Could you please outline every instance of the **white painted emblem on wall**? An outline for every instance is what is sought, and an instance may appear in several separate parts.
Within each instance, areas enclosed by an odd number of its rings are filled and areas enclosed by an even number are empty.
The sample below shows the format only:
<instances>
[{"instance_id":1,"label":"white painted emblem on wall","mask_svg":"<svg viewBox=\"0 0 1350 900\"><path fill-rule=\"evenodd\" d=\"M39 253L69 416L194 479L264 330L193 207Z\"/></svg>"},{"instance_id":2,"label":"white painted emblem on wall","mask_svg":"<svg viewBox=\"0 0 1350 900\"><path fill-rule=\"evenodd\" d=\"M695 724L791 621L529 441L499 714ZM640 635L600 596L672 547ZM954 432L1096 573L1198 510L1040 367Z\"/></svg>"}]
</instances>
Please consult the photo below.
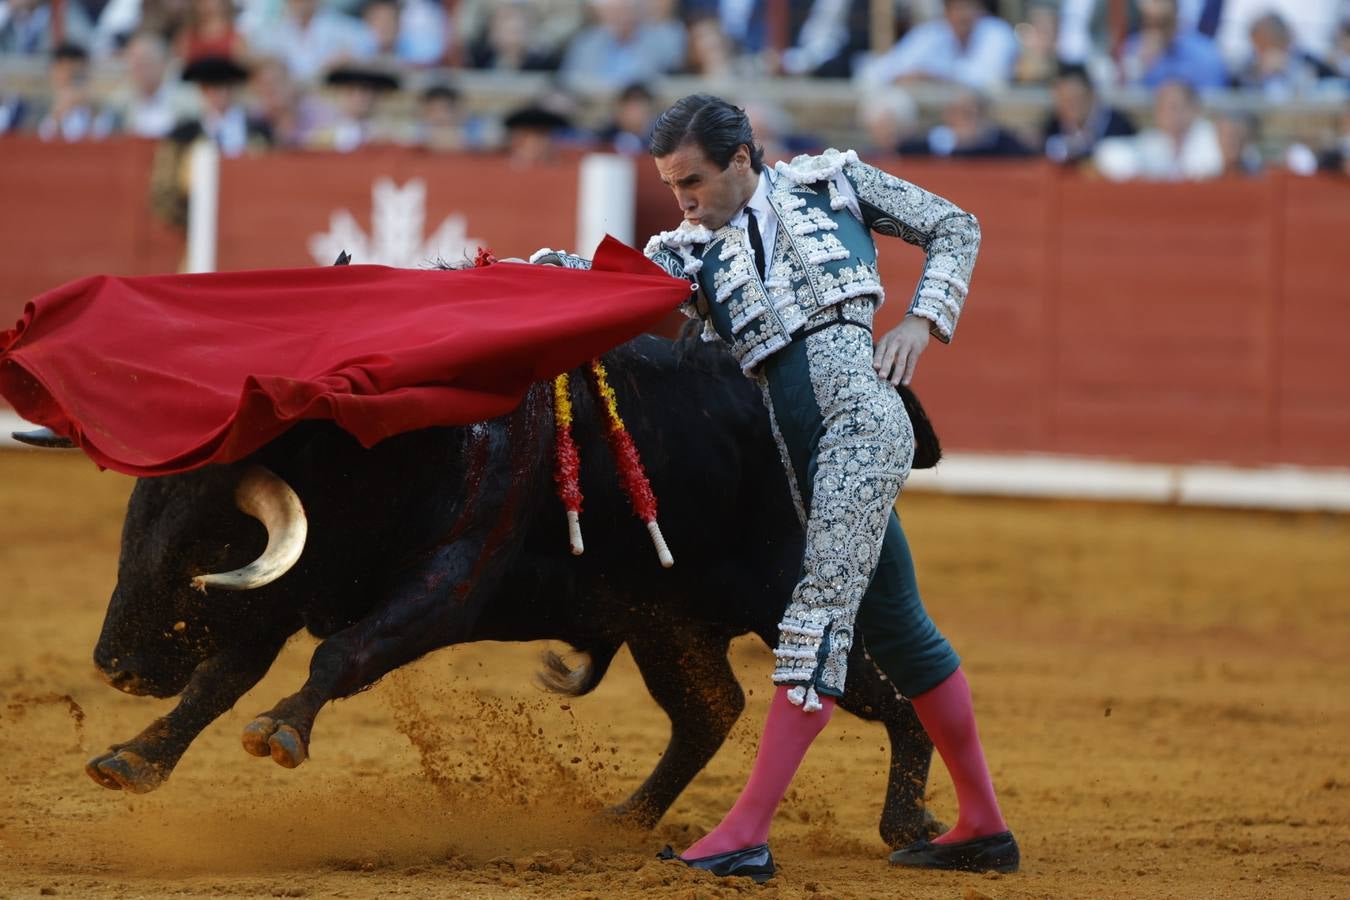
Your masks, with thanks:
<instances>
[{"instance_id":1,"label":"white painted emblem on wall","mask_svg":"<svg viewBox=\"0 0 1350 900\"><path fill-rule=\"evenodd\" d=\"M441 259L451 262L471 258L483 241L467 236L467 218L458 213L447 216L429 237L423 238L426 215L426 183L417 177L400 187L390 178L380 177L372 185L371 235L366 235L350 211L343 209L331 213L328 232L311 235L307 248L318 265L331 265L342 251L350 252L353 264L377 264L408 268L421 268Z\"/></svg>"}]
</instances>

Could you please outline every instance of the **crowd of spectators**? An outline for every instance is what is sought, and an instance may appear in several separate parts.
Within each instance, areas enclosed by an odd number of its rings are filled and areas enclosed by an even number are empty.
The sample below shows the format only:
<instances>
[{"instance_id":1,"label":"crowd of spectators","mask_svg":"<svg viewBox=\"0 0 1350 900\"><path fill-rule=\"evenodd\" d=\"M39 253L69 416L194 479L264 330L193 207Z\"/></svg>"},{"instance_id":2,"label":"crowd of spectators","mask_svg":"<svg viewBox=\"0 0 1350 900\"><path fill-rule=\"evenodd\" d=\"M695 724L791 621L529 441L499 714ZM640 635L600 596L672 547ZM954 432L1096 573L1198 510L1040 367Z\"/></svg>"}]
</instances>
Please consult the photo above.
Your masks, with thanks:
<instances>
[{"instance_id":1,"label":"crowd of spectators","mask_svg":"<svg viewBox=\"0 0 1350 900\"><path fill-rule=\"evenodd\" d=\"M31 133L50 141L94 140L121 133L179 142L210 138L228 155L299 146L345 152L371 144L398 144L438 150L502 149L523 164L535 164L568 143L640 154L658 106L654 90L667 75L702 75L743 102L771 155L788 155L829 143L831 137L799 133L783 108L733 91L748 79L782 77L851 79L857 90L857 128L873 151L941 157L1034 156L1093 169L1110 178L1185 179L1254 172L1269 164L1350 172L1350 115L1340 114L1320 139L1262 152L1259 116L1206 109L1215 92L1238 91L1272 106L1300 100L1350 102L1350 2L1331 0L893 0L886 22L877 23L872 0L203 0L0 0L0 62L23 55L45 61L48 85L38 95L0 87L0 134ZM549 73L548 90L505 116L471 113L455 75L467 71ZM1041 129L1009 130L994 116L1002 93L1018 84L1048 87L1049 108ZM598 92L612 98L609 121L597 128L579 127L576 95ZM923 122L913 89L918 84L947 86L937 123ZM1123 90L1149 96L1153 110L1138 123L1108 101ZM115 91L91 92L91 66L121 72Z\"/></svg>"}]
</instances>

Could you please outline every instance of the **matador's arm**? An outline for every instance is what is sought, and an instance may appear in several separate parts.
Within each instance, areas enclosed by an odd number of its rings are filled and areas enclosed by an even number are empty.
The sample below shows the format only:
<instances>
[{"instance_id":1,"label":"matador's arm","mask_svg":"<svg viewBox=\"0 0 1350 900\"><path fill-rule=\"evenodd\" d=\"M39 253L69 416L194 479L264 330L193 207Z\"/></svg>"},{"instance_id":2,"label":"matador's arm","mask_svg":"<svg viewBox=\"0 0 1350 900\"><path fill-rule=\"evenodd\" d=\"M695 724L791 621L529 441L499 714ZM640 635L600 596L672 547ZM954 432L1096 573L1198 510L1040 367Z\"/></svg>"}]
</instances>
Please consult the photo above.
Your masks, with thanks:
<instances>
[{"instance_id":1,"label":"matador's arm","mask_svg":"<svg viewBox=\"0 0 1350 900\"><path fill-rule=\"evenodd\" d=\"M686 261L677 253L665 247L654 249L649 245L647 256L670 275L691 282L695 288L686 300L680 304L679 310L689 318L700 319L704 322L703 340L716 340L716 334L708 323L706 300L697 288L697 283L692 275L686 271ZM581 256L563 251L544 248L531 255L529 262L537 264L551 265L577 269L591 269L591 261Z\"/></svg>"},{"instance_id":2,"label":"matador's arm","mask_svg":"<svg viewBox=\"0 0 1350 900\"><path fill-rule=\"evenodd\" d=\"M923 249L927 256L926 264L907 312L932 321L931 332L945 343L950 342L963 306L980 243L980 228L974 216L947 200L868 164L852 159L843 166L842 173L855 192L863 221L871 229L879 234L898 237Z\"/></svg>"},{"instance_id":3,"label":"matador's arm","mask_svg":"<svg viewBox=\"0 0 1350 900\"><path fill-rule=\"evenodd\" d=\"M693 288L690 295L679 307L680 312L690 319L700 320L702 324L701 339L708 342L721 340L711 324L707 299L698 284L697 275L702 262L694 251L695 244L705 243L712 238L711 232L697 227L691 228L686 224L670 232L664 232L651 238L644 249L644 254L666 272L675 277L690 281Z\"/></svg>"}]
</instances>

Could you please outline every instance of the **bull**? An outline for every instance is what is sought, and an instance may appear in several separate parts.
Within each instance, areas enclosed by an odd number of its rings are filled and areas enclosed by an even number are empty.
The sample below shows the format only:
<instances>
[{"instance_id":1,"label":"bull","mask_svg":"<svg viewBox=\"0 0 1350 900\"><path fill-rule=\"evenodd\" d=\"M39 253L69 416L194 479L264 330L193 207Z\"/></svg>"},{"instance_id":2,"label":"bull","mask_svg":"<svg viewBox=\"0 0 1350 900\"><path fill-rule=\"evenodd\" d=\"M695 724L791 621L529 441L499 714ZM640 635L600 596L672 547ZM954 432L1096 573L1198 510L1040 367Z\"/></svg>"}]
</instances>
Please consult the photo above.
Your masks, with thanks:
<instances>
[{"instance_id":1,"label":"bull","mask_svg":"<svg viewBox=\"0 0 1350 900\"><path fill-rule=\"evenodd\" d=\"M580 697L597 687L620 646L627 645L651 695L670 718L670 743L649 777L611 812L639 826L652 827L720 747L744 707L744 696L726 657L730 640L751 632L771 646L800 564L803 539L759 393L724 352L692 342L642 336L605 357L613 386L660 502L663 530L680 563L670 570L658 566L643 528L632 516L606 449L600 412L586 390L574 389L574 433L581 453L587 551L578 558L569 553L561 506L552 489L552 408L548 385L535 385L510 415L468 427L424 429L392 437L367 450L331 423L304 422L239 463L137 481L126 509L117 580L93 656L108 684L129 694L181 698L176 707L131 738L90 759L85 770L101 786L140 793L159 788L199 733L263 677L290 636L304 628L319 639L304 685L245 726L244 750L292 768L306 760L316 718L325 703L366 690L387 673L439 648L467 641L561 641L587 655L589 661L572 669L557 654L546 655L540 681L554 691ZM932 749L909 703L900 696L856 646L842 708L886 728L891 748L888 787L880 818L880 836L892 847L904 846L933 827L922 802Z\"/></svg>"}]
</instances>

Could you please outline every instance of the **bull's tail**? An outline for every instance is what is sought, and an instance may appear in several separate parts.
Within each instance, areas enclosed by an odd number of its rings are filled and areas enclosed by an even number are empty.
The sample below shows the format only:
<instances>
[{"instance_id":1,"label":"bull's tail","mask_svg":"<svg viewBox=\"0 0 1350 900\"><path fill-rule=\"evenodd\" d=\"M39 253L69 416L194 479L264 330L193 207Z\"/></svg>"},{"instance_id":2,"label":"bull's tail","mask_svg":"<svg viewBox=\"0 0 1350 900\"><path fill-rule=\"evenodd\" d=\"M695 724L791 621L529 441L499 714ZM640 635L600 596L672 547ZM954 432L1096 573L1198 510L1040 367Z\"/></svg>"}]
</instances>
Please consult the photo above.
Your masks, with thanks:
<instances>
[{"instance_id":1,"label":"bull's tail","mask_svg":"<svg viewBox=\"0 0 1350 900\"><path fill-rule=\"evenodd\" d=\"M897 389L901 396L914 430L915 450L912 468L917 469L932 468L940 461L942 454L940 442L932 424L914 392L907 385L898 385Z\"/></svg>"},{"instance_id":2,"label":"bull's tail","mask_svg":"<svg viewBox=\"0 0 1350 900\"><path fill-rule=\"evenodd\" d=\"M603 679L613 659L621 646L621 642L611 645L585 650L588 660L573 668L560 655L552 650L545 651L542 659L543 667L537 674L537 681L547 691L574 697L586 695L595 689Z\"/></svg>"}]
</instances>

